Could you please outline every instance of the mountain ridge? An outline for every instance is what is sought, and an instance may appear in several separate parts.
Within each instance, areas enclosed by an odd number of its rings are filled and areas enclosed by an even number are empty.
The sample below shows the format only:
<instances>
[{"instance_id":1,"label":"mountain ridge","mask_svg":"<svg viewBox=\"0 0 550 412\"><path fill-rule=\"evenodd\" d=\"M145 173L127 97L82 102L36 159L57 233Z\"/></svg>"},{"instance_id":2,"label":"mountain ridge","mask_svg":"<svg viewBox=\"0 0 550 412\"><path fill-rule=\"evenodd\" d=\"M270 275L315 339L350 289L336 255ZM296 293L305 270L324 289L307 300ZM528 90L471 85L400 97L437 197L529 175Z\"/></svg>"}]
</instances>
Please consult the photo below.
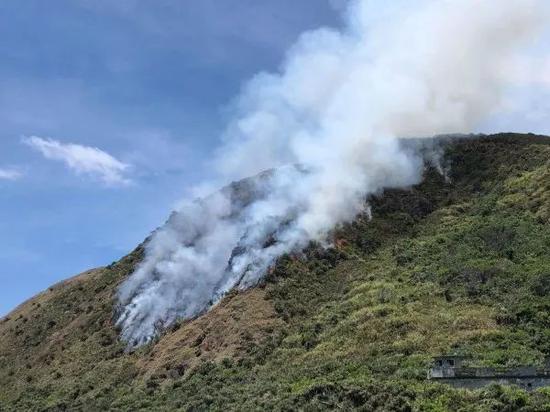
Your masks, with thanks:
<instances>
[{"instance_id":1,"label":"mountain ridge","mask_svg":"<svg viewBox=\"0 0 550 412\"><path fill-rule=\"evenodd\" d=\"M511 388L491 388L473 393L460 391L424 381L431 355L451 351L467 354L481 365L540 364L550 353L545 308L550 308L548 267L549 181L550 138L536 135L503 134L454 139L445 143L445 160L450 166L450 183L433 168L427 168L423 182L409 190L387 189L383 195L371 197L372 221L366 214L334 230L332 249L312 244L301 253L283 256L259 286L243 292L231 292L207 314L175 324L153 343L126 354L113 323L114 291L143 257L143 244L113 265L92 270L59 283L26 302L0 321L0 409L13 410L124 410L157 409L187 410L288 409L442 410L494 410L499 407L543 411L550 403L550 391L528 394Z\"/></svg>"}]
</instances>

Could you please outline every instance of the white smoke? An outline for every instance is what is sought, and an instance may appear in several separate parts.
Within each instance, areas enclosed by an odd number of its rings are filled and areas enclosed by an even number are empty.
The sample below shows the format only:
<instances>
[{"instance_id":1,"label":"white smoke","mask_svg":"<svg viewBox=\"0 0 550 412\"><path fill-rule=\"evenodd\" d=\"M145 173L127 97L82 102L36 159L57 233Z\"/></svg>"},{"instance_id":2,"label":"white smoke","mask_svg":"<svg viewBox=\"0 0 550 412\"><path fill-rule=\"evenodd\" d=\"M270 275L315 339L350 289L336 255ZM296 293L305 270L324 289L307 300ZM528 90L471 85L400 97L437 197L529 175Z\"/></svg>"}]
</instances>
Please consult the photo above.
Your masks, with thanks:
<instances>
[{"instance_id":1,"label":"white smoke","mask_svg":"<svg viewBox=\"0 0 550 412\"><path fill-rule=\"evenodd\" d=\"M507 65L532 38L548 17L548 4L543 0L459 0L380 2L360 0L349 4L346 27L339 31L325 28L304 33L290 51L279 73L258 75L249 82L236 102L236 112L214 162L224 179L237 179L266 170L270 171L229 187L204 199L188 203L148 240L144 261L119 290L120 311L117 324L131 347L150 341L158 332L178 318L194 316L206 310L233 287L245 288L258 281L279 255L305 246L311 240L323 240L334 226L354 218L365 206L365 196L386 187L404 187L419 181L423 160L402 148L397 138L470 131L497 106L507 86L505 71Z\"/></svg>"}]
</instances>

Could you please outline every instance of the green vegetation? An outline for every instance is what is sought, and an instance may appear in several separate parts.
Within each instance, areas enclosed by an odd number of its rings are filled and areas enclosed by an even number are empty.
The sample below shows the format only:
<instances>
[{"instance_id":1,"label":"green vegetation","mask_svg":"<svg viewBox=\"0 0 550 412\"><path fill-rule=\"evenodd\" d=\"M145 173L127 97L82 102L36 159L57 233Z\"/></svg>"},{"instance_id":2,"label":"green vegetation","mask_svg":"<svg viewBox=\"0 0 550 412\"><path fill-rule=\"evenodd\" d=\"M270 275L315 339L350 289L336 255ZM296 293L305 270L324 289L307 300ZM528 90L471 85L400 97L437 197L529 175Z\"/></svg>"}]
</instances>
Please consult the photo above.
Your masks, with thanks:
<instances>
[{"instance_id":1,"label":"green vegetation","mask_svg":"<svg viewBox=\"0 0 550 412\"><path fill-rule=\"evenodd\" d=\"M156 342L131 354L125 353L111 322L115 286L130 273L142 254L140 248L119 262L61 283L21 306L0 322L0 410L275 410L458 411L550 411L550 389L528 393L513 387L492 386L478 391L459 390L425 380L431 356L451 352L469 356L471 364L500 367L528 364L541 365L550 352L550 139L531 135L499 135L448 142L444 164L450 165L450 184L433 169L427 169L423 182L409 191L391 190L369 200L373 210L372 221L364 215L334 231L334 247L325 250L312 243L301 255L283 256L261 285L251 291L229 294L220 305L202 317L176 325Z\"/></svg>"}]
</instances>

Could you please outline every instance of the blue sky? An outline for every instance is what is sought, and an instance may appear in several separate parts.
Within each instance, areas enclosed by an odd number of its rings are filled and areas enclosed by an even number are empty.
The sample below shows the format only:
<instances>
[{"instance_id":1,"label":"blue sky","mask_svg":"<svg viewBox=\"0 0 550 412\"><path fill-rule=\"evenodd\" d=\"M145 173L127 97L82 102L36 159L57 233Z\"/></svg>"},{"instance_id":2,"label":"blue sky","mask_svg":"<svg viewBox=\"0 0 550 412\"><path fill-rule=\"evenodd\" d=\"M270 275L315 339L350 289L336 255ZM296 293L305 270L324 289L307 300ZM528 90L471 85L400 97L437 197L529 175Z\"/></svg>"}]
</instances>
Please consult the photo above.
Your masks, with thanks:
<instances>
[{"instance_id":1,"label":"blue sky","mask_svg":"<svg viewBox=\"0 0 550 412\"><path fill-rule=\"evenodd\" d=\"M227 106L246 80L261 70L276 71L285 51L304 30L342 24L339 10L346 0L161 0L153 1L134 0L7 0L0 2L0 206L0 314L4 314L19 303L56 282L90 268L105 265L129 252L163 221L188 188L210 176L208 164L227 118ZM550 88L527 87L521 74L517 89L510 90L509 113L489 119L479 131L511 130L550 133ZM545 41L540 42L541 77L550 72ZM538 81L550 85L550 76Z\"/></svg>"},{"instance_id":2,"label":"blue sky","mask_svg":"<svg viewBox=\"0 0 550 412\"><path fill-rule=\"evenodd\" d=\"M5 313L30 296L56 282L87 269L107 264L129 252L168 216L170 210L187 189L209 174L206 162L217 144L225 119L224 108L238 92L243 82L259 70L275 70L287 48L302 31L324 25L338 26L338 1L294 0L204 0L198 1L78 0L47 2L39 0L7 0L0 3L0 203L0 314ZM85 164L70 166L60 158L47 158L44 152L27 140L33 135L46 144L52 139L63 145L70 143L97 148L128 167L123 173L131 184L109 184L99 172L86 172Z\"/></svg>"}]
</instances>

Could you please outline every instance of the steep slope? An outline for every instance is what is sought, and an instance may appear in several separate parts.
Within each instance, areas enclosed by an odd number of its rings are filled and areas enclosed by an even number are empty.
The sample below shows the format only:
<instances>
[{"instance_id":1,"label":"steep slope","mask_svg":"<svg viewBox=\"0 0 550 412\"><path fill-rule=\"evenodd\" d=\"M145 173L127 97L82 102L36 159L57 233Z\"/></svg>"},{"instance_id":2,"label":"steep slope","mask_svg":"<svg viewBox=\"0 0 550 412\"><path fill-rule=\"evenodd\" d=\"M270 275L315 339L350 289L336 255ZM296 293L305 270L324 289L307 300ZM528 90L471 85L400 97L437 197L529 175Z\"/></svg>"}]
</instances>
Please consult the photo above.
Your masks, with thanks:
<instances>
[{"instance_id":1,"label":"steep slope","mask_svg":"<svg viewBox=\"0 0 550 412\"><path fill-rule=\"evenodd\" d=\"M550 410L550 389L529 393L511 388L493 387L474 392L453 389L424 380L432 356L450 351L470 356L473 364L495 366L542 364L550 354L550 137L508 134L456 140L445 143L445 160L450 180L429 168L422 183L410 190L391 190L370 199L372 219L362 216L334 231L334 248L323 249L313 243L303 253L282 257L260 286L241 293L232 293L205 315L175 325L154 343L127 354L112 323L115 287L131 273L142 256L141 246L120 261L56 285L17 308L0 322L0 410L208 410L318 410L349 409L406 411L411 410Z\"/></svg>"}]
</instances>

